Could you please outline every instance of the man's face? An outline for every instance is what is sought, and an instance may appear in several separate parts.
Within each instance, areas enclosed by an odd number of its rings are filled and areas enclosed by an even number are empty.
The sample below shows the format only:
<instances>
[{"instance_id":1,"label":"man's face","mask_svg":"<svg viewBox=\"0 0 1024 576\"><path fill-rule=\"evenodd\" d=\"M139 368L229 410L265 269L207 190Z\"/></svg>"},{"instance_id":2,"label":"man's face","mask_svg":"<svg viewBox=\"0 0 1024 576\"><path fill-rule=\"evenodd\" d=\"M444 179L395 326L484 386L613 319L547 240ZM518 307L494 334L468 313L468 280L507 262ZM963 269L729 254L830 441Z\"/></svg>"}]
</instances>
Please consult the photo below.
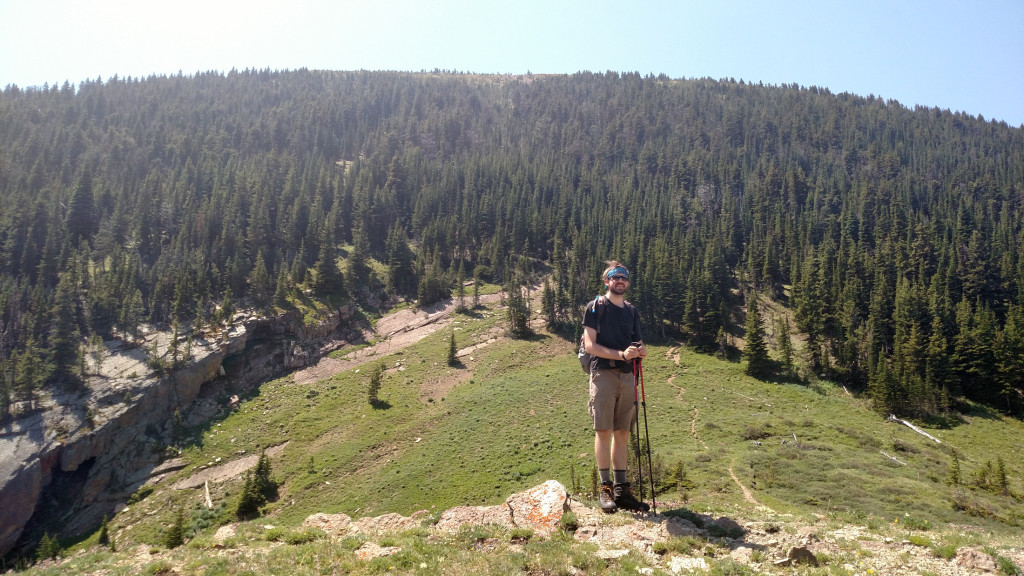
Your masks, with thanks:
<instances>
[{"instance_id":1,"label":"man's face","mask_svg":"<svg viewBox=\"0 0 1024 576\"><path fill-rule=\"evenodd\" d=\"M606 284L612 294L619 295L623 295L626 291L629 285L629 279L623 275L615 275L606 280Z\"/></svg>"}]
</instances>

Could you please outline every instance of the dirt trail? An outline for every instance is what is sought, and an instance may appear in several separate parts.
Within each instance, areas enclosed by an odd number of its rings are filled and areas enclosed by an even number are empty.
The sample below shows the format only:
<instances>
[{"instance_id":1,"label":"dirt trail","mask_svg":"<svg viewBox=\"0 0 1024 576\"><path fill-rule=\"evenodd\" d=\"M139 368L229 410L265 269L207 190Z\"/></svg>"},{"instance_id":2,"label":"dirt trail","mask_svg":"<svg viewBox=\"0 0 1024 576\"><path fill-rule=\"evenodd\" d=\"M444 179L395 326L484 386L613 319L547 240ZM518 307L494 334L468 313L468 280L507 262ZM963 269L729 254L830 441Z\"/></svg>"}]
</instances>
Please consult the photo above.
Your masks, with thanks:
<instances>
[{"instance_id":1,"label":"dirt trail","mask_svg":"<svg viewBox=\"0 0 1024 576\"><path fill-rule=\"evenodd\" d=\"M741 483L739 479L736 475L731 465L728 470L734 482L741 488L744 498L747 502L765 510L771 511L771 509L757 501L750 489Z\"/></svg>"},{"instance_id":2,"label":"dirt trail","mask_svg":"<svg viewBox=\"0 0 1024 576\"><path fill-rule=\"evenodd\" d=\"M339 372L357 367L379 357L405 348L448 325L457 303L454 299L448 299L428 307L404 309L381 318L376 324L375 331L367 335L367 339L379 339L380 341L371 346L359 349L341 358L324 357L315 365L298 371L293 374L294 382L298 384L310 384L329 377ZM478 297L481 303L492 303L500 300L501 294L491 294Z\"/></svg>"}]
</instances>

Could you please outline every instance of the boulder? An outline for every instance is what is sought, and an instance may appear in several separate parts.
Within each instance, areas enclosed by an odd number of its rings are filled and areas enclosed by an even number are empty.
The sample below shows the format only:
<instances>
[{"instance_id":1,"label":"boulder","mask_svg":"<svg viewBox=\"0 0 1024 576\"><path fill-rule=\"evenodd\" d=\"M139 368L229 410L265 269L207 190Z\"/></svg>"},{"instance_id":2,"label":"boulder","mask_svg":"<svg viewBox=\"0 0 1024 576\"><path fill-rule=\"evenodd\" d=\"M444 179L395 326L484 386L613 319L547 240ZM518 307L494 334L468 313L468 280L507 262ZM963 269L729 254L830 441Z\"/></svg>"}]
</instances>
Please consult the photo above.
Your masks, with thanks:
<instances>
[{"instance_id":1,"label":"boulder","mask_svg":"<svg viewBox=\"0 0 1024 576\"><path fill-rule=\"evenodd\" d=\"M707 561L703 558L674 557L669 560L668 565L669 570L674 574L688 573L696 571L702 572L706 572L710 569Z\"/></svg>"},{"instance_id":2,"label":"boulder","mask_svg":"<svg viewBox=\"0 0 1024 576\"><path fill-rule=\"evenodd\" d=\"M790 548L786 558L775 562L774 565L779 566L794 566L802 564L818 567L819 562L816 556L809 550L805 547L800 546Z\"/></svg>"},{"instance_id":3,"label":"boulder","mask_svg":"<svg viewBox=\"0 0 1024 576\"><path fill-rule=\"evenodd\" d=\"M499 506L462 506L449 509L444 512L435 526L437 530L454 533L458 531L462 526L467 525L475 526L480 525L495 525L510 528L516 527L506 505Z\"/></svg>"},{"instance_id":4,"label":"boulder","mask_svg":"<svg viewBox=\"0 0 1024 576\"><path fill-rule=\"evenodd\" d=\"M549 480L544 483L521 493L514 494L508 498L506 502L512 521L516 526L531 529L537 534L547 536L558 529L563 513L569 510L567 493L565 487L557 481Z\"/></svg>"},{"instance_id":5,"label":"boulder","mask_svg":"<svg viewBox=\"0 0 1024 576\"><path fill-rule=\"evenodd\" d=\"M997 567L992 557L982 551L975 548L961 548L956 553L955 560L957 565L973 572L981 572L994 573L997 571Z\"/></svg>"},{"instance_id":6,"label":"boulder","mask_svg":"<svg viewBox=\"0 0 1024 576\"><path fill-rule=\"evenodd\" d=\"M379 558L393 555L401 551L401 547L382 547L373 542L367 542L360 546L354 553L357 558L367 561Z\"/></svg>"},{"instance_id":7,"label":"boulder","mask_svg":"<svg viewBox=\"0 0 1024 576\"><path fill-rule=\"evenodd\" d=\"M315 528L321 530L331 536L345 536L351 529L352 521L350 517L344 513L332 514L317 513L306 518L303 522L302 526L308 528Z\"/></svg>"},{"instance_id":8,"label":"boulder","mask_svg":"<svg viewBox=\"0 0 1024 576\"><path fill-rule=\"evenodd\" d=\"M428 510L420 510L407 517L394 513L390 513L375 517L365 517L352 522L352 529L355 531L370 534L378 534L392 532L400 532L420 527L423 519L430 515Z\"/></svg>"}]
</instances>

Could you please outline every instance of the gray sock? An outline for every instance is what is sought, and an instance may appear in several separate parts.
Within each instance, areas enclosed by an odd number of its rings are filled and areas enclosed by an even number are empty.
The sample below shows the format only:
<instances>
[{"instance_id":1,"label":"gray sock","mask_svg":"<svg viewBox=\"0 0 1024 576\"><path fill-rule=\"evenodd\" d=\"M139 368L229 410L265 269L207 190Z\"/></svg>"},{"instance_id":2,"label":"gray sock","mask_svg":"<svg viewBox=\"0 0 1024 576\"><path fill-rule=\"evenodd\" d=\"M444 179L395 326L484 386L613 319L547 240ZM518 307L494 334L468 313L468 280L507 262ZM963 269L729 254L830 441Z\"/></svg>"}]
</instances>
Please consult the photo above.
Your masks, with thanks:
<instances>
[{"instance_id":1,"label":"gray sock","mask_svg":"<svg viewBox=\"0 0 1024 576\"><path fill-rule=\"evenodd\" d=\"M599 469L599 474L601 483L611 483L610 473L610 469Z\"/></svg>"},{"instance_id":2,"label":"gray sock","mask_svg":"<svg viewBox=\"0 0 1024 576\"><path fill-rule=\"evenodd\" d=\"M623 484L628 482L627 475L627 470L614 470L614 484Z\"/></svg>"}]
</instances>

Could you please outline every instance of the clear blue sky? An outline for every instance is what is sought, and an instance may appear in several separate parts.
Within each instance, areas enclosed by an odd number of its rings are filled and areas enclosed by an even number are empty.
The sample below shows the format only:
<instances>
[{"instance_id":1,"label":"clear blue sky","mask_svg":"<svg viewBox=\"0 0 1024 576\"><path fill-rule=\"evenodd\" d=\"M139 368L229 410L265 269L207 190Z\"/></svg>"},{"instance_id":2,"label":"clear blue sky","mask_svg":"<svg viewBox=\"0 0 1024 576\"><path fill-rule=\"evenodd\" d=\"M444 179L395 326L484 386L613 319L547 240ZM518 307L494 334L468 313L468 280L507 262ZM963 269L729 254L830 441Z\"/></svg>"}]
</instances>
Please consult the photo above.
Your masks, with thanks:
<instances>
[{"instance_id":1,"label":"clear blue sky","mask_svg":"<svg viewBox=\"0 0 1024 576\"><path fill-rule=\"evenodd\" d=\"M24 87L110 77L253 68L289 69L452 70L485 73L570 73L582 70L664 73L674 78L705 77L824 86L837 93L874 94L908 105L937 106L1024 126L1024 0L815 0L593 1L397 0L281 0L271 1L179 0L163 2L116 0L0 0L0 86L15 84Z\"/></svg>"}]
</instances>

